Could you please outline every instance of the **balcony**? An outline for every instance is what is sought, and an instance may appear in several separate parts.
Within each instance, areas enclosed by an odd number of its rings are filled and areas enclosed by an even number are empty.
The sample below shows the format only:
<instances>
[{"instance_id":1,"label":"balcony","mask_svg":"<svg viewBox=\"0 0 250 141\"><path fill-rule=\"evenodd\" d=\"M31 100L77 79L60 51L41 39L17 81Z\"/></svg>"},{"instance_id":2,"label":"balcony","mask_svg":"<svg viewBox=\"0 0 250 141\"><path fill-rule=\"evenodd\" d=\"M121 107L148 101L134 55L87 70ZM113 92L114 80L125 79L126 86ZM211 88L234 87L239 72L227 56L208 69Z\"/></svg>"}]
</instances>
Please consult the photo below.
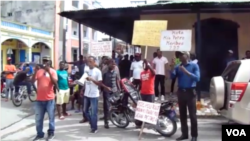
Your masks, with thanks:
<instances>
[{"instance_id":1,"label":"balcony","mask_svg":"<svg viewBox=\"0 0 250 141\"><path fill-rule=\"evenodd\" d=\"M46 30L34 27L28 25L22 24L17 23L4 20L1 19L1 30L4 29L9 30L15 32L21 32L23 33L36 35L41 36L53 37L53 32L51 31Z\"/></svg>"}]
</instances>

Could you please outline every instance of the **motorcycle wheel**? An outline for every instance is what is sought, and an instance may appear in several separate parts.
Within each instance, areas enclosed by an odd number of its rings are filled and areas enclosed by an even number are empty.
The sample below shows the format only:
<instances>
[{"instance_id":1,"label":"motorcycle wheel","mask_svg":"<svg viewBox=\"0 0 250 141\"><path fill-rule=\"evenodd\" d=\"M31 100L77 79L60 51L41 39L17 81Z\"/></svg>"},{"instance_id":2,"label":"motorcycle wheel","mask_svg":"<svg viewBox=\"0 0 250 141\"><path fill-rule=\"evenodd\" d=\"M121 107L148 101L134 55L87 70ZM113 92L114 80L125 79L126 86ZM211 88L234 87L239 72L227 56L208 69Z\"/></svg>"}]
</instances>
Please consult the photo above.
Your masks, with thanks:
<instances>
[{"instance_id":1,"label":"motorcycle wheel","mask_svg":"<svg viewBox=\"0 0 250 141\"><path fill-rule=\"evenodd\" d=\"M19 107L22 105L23 99L24 98L20 98L20 100L17 100L15 95L12 95L11 100L12 98L12 102L14 106Z\"/></svg>"},{"instance_id":2,"label":"motorcycle wheel","mask_svg":"<svg viewBox=\"0 0 250 141\"><path fill-rule=\"evenodd\" d=\"M110 120L113 124L114 125L119 128L126 128L129 124L129 120L128 120L126 115L125 112L120 112L119 110L113 109L111 110L110 111L109 116Z\"/></svg>"},{"instance_id":3,"label":"motorcycle wheel","mask_svg":"<svg viewBox=\"0 0 250 141\"><path fill-rule=\"evenodd\" d=\"M172 119L164 115L159 115L158 121L156 127L156 131L160 134L165 137L170 137L176 133L177 129L177 124L175 120L176 119ZM172 127L172 129L170 131L166 132L164 130L169 128L165 125L169 123Z\"/></svg>"},{"instance_id":4,"label":"motorcycle wheel","mask_svg":"<svg viewBox=\"0 0 250 141\"><path fill-rule=\"evenodd\" d=\"M37 101L36 100L37 95L35 91L34 92L33 90L31 95L28 94L28 97L31 102Z\"/></svg>"}]
</instances>

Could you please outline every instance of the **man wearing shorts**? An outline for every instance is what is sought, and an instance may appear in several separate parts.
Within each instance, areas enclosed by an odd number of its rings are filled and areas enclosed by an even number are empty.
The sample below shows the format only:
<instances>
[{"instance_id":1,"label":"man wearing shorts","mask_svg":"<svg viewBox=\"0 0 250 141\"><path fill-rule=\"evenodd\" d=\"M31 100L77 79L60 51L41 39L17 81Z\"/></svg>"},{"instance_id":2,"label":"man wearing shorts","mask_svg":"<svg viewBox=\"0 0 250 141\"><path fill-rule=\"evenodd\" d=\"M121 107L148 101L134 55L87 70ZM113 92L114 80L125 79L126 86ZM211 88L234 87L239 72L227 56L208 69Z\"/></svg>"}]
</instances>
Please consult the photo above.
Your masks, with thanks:
<instances>
[{"instance_id":1,"label":"man wearing shorts","mask_svg":"<svg viewBox=\"0 0 250 141\"><path fill-rule=\"evenodd\" d=\"M59 92L57 94L57 98L56 105L57 103L57 108L59 119L64 119L64 116L69 116L69 115L66 111L66 104L69 102L70 94L69 86L68 81L68 73L65 69L65 64L64 62L60 62L59 66L59 70L57 70L57 74L58 80L57 85L58 83ZM61 106L62 108L62 113L61 110Z\"/></svg>"},{"instance_id":2,"label":"man wearing shorts","mask_svg":"<svg viewBox=\"0 0 250 141\"><path fill-rule=\"evenodd\" d=\"M6 74L6 88L7 90L6 97L5 101L7 102L9 98L9 89L12 89L13 88L14 74L16 72L16 68L13 64L12 66L12 60L9 56L7 59L7 65L5 65L4 71Z\"/></svg>"}]
</instances>

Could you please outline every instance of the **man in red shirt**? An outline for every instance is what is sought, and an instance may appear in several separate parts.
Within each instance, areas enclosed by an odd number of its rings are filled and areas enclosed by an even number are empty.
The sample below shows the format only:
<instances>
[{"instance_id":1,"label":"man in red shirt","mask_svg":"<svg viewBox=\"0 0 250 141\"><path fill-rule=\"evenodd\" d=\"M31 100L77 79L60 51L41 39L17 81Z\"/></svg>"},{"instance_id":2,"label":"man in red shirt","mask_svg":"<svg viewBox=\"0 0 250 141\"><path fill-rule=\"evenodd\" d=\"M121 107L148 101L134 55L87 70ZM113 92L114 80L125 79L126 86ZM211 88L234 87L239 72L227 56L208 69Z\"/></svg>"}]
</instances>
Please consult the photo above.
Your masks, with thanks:
<instances>
[{"instance_id":1,"label":"man in red shirt","mask_svg":"<svg viewBox=\"0 0 250 141\"><path fill-rule=\"evenodd\" d=\"M152 102L154 102L155 94L154 87L155 75L155 71L149 64L145 58L143 62L143 66L144 70L141 73L140 78L141 76L141 97L143 101Z\"/></svg>"},{"instance_id":2,"label":"man in red shirt","mask_svg":"<svg viewBox=\"0 0 250 141\"><path fill-rule=\"evenodd\" d=\"M43 66L39 71L36 67L35 73L32 77L33 82L37 81L37 99L35 103L35 110L36 120L35 118L36 125L37 135L33 141L36 141L44 138L43 126L44 118L46 111L48 114L49 120L49 124L48 135L47 140L50 140L54 138L55 122L55 99L54 101L55 95L54 90L54 86L57 86L57 80L58 80L56 71L52 68L49 66L52 65L48 62L50 61L49 57L44 57L43 60Z\"/></svg>"}]
</instances>

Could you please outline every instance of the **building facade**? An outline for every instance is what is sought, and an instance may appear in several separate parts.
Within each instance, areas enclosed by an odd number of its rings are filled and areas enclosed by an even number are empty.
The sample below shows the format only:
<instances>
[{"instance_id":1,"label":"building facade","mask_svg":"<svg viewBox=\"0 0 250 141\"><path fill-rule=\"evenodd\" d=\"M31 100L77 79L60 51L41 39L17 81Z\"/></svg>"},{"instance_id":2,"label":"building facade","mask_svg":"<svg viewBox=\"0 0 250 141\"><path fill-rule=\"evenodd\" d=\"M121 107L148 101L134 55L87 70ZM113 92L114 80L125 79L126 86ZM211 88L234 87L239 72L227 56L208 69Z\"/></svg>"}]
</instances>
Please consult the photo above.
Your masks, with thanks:
<instances>
[{"instance_id":1,"label":"building facade","mask_svg":"<svg viewBox=\"0 0 250 141\"><path fill-rule=\"evenodd\" d=\"M54 40L53 43L53 49L56 53L52 54L52 59L54 63L55 68L59 68L58 67L59 62L63 60L63 46L65 41L66 61L77 61L79 54L79 25L75 22L61 17L57 14L62 11L74 10L85 9L90 9L99 8L101 4L96 4L95 1L90 0L78 1L69 0L65 1L11 1L7 1L1 2L1 19L11 22L29 26L34 27L39 27L45 31L49 31L53 33ZM92 42L98 41L104 35L99 32L83 25L81 25L81 34L82 40L81 45L82 47L81 54L87 55ZM36 51L29 55L31 56L39 56L40 59L44 55L51 55L49 54L43 53L37 48L42 47L46 48L48 47L41 44L39 44L33 47ZM34 57L29 60L25 59L21 59L16 61L34 61ZM66 28L67 30L65 37L62 30ZM5 50L2 54L8 54ZM19 42L15 41L16 45ZM40 31L43 32L43 30Z\"/></svg>"}]
</instances>

